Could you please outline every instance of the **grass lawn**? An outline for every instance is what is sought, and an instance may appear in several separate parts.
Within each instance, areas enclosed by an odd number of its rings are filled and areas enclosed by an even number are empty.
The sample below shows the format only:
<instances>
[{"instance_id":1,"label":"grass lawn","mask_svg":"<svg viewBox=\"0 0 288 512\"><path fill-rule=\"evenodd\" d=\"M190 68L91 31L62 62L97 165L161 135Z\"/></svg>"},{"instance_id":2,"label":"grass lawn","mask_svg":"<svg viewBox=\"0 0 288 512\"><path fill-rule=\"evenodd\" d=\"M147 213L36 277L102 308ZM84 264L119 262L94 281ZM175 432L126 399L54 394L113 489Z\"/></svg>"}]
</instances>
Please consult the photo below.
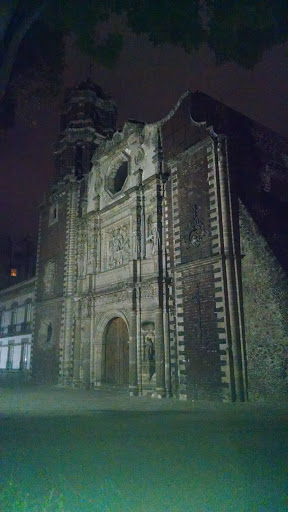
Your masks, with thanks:
<instances>
[{"instance_id":1,"label":"grass lawn","mask_svg":"<svg viewBox=\"0 0 288 512\"><path fill-rule=\"evenodd\" d=\"M132 512L283 512L287 509L287 487L288 435L284 412L227 404L220 404L207 410L195 406L195 410L115 410L103 409L82 411L78 414L64 414L12 415L6 414L1 420L1 478L2 492L0 500L0 510L4 512L17 511L28 512Z\"/></svg>"}]
</instances>

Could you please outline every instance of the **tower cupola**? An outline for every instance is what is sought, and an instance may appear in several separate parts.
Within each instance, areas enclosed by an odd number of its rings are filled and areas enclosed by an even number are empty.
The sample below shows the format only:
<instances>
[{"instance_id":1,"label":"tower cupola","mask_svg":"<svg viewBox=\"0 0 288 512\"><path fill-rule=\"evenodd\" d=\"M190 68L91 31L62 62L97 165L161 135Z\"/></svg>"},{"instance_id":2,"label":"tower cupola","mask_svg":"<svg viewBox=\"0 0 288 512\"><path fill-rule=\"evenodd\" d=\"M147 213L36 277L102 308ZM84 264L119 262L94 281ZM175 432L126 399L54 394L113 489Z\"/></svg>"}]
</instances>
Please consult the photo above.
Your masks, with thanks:
<instances>
[{"instance_id":1,"label":"tower cupola","mask_svg":"<svg viewBox=\"0 0 288 512\"><path fill-rule=\"evenodd\" d=\"M61 132L55 145L54 156L56 172L54 182L68 175L75 175L79 178L89 171L91 167L91 158L96 148L103 139L110 138L116 130L117 110L114 102L110 96L106 95L100 87L89 79L76 87L67 90L64 100L61 118Z\"/></svg>"}]
</instances>

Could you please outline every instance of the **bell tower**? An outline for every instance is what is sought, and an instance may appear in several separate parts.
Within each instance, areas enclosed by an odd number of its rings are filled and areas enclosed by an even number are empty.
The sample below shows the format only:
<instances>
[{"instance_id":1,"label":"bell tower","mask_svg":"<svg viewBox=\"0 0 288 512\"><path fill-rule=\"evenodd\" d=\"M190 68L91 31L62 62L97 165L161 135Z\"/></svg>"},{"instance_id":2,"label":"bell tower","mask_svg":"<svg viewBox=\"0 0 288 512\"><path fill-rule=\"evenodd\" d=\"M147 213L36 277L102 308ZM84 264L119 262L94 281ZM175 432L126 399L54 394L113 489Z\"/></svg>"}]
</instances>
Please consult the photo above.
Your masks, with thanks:
<instances>
[{"instance_id":1,"label":"bell tower","mask_svg":"<svg viewBox=\"0 0 288 512\"><path fill-rule=\"evenodd\" d=\"M85 195L86 177L90 170L93 153L102 140L111 137L116 127L116 108L112 99L105 94L100 87L89 79L78 86L67 91L62 112L60 132L54 149L55 171L53 183L50 191L40 207L38 246L36 278L36 296L32 370L36 380L54 383L65 383L70 381L72 369L74 299L77 268L76 264L78 224L82 213L81 200Z\"/></svg>"},{"instance_id":2,"label":"bell tower","mask_svg":"<svg viewBox=\"0 0 288 512\"><path fill-rule=\"evenodd\" d=\"M60 125L60 135L54 149L55 173L54 180L54 184L60 180L67 176L74 176L79 179L90 170L90 162L93 154L97 146L104 138L110 138L115 131L116 127L117 112L116 107L112 99L104 93L100 87L93 83L88 77L87 81L83 82L78 86L68 90L65 96Z\"/></svg>"}]
</instances>

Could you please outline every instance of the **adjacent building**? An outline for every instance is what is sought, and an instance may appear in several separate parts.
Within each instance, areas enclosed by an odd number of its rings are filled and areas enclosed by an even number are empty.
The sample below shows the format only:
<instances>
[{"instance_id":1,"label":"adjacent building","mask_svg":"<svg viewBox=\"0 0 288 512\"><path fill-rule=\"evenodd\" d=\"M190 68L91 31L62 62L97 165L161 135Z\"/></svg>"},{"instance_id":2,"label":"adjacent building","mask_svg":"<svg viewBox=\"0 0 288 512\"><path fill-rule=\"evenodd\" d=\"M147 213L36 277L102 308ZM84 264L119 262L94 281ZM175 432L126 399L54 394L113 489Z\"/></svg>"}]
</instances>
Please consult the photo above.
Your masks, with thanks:
<instances>
[{"instance_id":1,"label":"adjacent building","mask_svg":"<svg viewBox=\"0 0 288 512\"><path fill-rule=\"evenodd\" d=\"M14 378L20 375L22 379L27 379L30 377L31 363L31 350L32 328L34 305L35 277L2 290L0 290L0 379L10 377Z\"/></svg>"}]
</instances>

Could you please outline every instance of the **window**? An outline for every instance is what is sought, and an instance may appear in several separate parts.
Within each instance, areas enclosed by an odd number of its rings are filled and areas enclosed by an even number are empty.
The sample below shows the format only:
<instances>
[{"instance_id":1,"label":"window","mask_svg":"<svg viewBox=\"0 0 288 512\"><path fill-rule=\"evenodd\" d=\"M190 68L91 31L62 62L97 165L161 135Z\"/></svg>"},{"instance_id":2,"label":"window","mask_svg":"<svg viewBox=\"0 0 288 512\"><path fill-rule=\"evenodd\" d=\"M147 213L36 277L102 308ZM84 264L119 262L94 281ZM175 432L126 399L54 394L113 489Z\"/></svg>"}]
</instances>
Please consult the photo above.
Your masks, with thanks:
<instances>
[{"instance_id":1,"label":"window","mask_svg":"<svg viewBox=\"0 0 288 512\"><path fill-rule=\"evenodd\" d=\"M26 323L30 323L31 321L32 305L31 301L27 301L25 304L24 318L24 322Z\"/></svg>"},{"instance_id":2,"label":"window","mask_svg":"<svg viewBox=\"0 0 288 512\"><path fill-rule=\"evenodd\" d=\"M128 163L127 161L123 161L118 168L114 169L110 174L107 181L107 188L110 193L114 195L115 194L121 191L124 185L128 175Z\"/></svg>"},{"instance_id":3,"label":"window","mask_svg":"<svg viewBox=\"0 0 288 512\"><path fill-rule=\"evenodd\" d=\"M10 276L13 277L17 277L17 269L13 268L11 268L10 272Z\"/></svg>"},{"instance_id":4,"label":"window","mask_svg":"<svg viewBox=\"0 0 288 512\"><path fill-rule=\"evenodd\" d=\"M47 332L46 341L48 344L51 340L52 336L52 326L50 321L47 327Z\"/></svg>"},{"instance_id":5,"label":"window","mask_svg":"<svg viewBox=\"0 0 288 512\"><path fill-rule=\"evenodd\" d=\"M83 174L83 150L82 146L78 144L76 147L75 154L75 176L80 179L82 178Z\"/></svg>"},{"instance_id":6,"label":"window","mask_svg":"<svg viewBox=\"0 0 288 512\"><path fill-rule=\"evenodd\" d=\"M49 226L52 225L58 221L58 205L59 204L55 203L50 206L49 215Z\"/></svg>"},{"instance_id":7,"label":"window","mask_svg":"<svg viewBox=\"0 0 288 512\"><path fill-rule=\"evenodd\" d=\"M29 346L28 343L29 339L25 338L21 340L21 348L20 367L19 365L20 370L26 370L28 367Z\"/></svg>"},{"instance_id":8,"label":"window","mask_svg":"<svg viewBox=\"0 0 288 512\"><path fill-rule=\"evenodd\" d=\"M0 312L0 335L3 334L4 334L5 330L5 309L2 309Z\"/></svg>"},{"instance_id":9,"label":"window","mask_svg":"<svg viewBox=\"0 0 288 512\"><path fill-rule=\"evenodd\" d=\"M128 164L127 162L123 162L119 168L117 170L114 179L114 193L115 193L119 192L122 188L126 180L128 173Z\"/></svg>"},{"instance_id":10,"label":"window","mask_svg":"<svg viewBox=\"0 0 288 512\"><path fill-rule=\"evenodd\" d=\"M10 322L12 326L16 326L17 322L17 314L18 304L16 303L14 303L11 308L11 322Z\"/></svg>"},{"instance_id":11,"label":"window","mask_svg":"<svg viewBox=\"0 0 288 512\"><path fill-rule=\"evenodd\" d=\"M10 341L9 340L8 349L8 353L6 367L7 370L12 370L13 368L13 364L14 346L14 340Z\"/></svg>"}]
</instances>

